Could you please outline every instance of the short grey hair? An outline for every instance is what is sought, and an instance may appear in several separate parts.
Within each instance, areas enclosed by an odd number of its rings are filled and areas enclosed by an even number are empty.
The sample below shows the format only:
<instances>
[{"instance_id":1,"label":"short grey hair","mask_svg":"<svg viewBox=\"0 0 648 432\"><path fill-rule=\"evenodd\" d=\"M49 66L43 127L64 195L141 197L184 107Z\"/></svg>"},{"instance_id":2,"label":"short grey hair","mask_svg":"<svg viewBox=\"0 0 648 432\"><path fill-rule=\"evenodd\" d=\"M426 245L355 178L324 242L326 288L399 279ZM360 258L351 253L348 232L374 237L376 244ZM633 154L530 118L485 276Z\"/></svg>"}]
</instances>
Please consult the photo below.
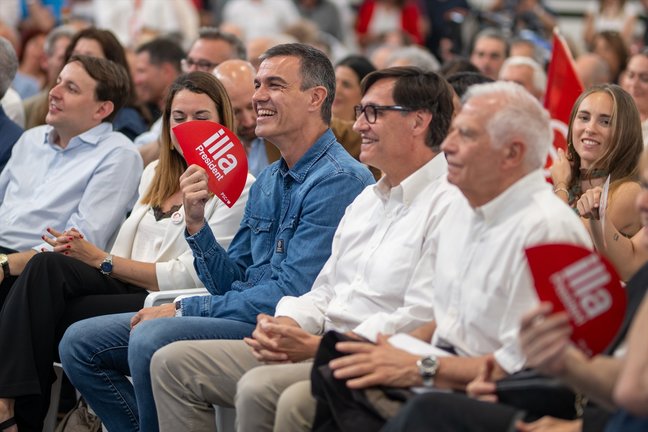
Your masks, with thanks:
<instances>
[{"instance_id":1,"label":"short grey hair","mask_svg":"<svg viewBox=\"0 0 648 432\"><path fill-rule=\"evenodd\" d=\"M56 43L59 39L64 38L72 39L76 33L75 29L69 26L59 26L50 31L47 36L44 42L44 50L48 58L54 54L54 47Z\"/></svg>"},{"instance_id":2,"label":"short grey hair","mask_svg":"<svg viewBox=\"0 0 648 432\"><path fill-rule=\"evenodd\" d=\"M525 161L529 172L544 167L553 138L553 131L551 127L549 113L542 106L536 98L520 85L512 82L497 81L493 83L474 85L469 88L462 100L464 104L474 97L489 97L497 100L499 108L491 116L486 127L492 144L496 146L505 144L514 140L522 140L527 146Z\"/></svg>"},{"instance_id":3,"label":"short grey hair","mask_svg":"<svg viewBox=\"0 0 648 432\"><path fill-rule=\"evenodd\" d=\"M236 59L247 60L246 48L243 42L234 34L222 31L215 27L209 27L205 26L199 28L197 40L201 39L214 40L221 40L229 44L232 48Z\"/></svg>"},{"instance_id":4,"label":"short grey hair","mask_svg":"<svg viewBox=\"0 0 648 432\"><path fill-rule=\"evenodd\" d=\"M417 46L411 45L412 46L400 47L392 51L388 58L387 63L388 67L398 60L404 60L408 61L407 66L415 66L425 72L438 72L440 68L440 64L436 58L427 50Z\"/></svg>"},{"instance_id":5,"label":"short grey hair","mask_svg":"<svg viewBox=\"0 0 648 432\"><path fill-rule=\"evenodd\" d=\"M535 89L543 94L546 92L547 82L547 75L540 65L534 60L528 57L520 56L516 56L507 58L500 69L500 77L505 69L509 67L523 66L527 66L531 68L533 72L533 86Z\"/></svg>"},{"instance_id":6,"label":"short grey hair","mask_svg":"<svg viewBox=\"0 0 648 432\"><path fill-rule=\"evenodd\" d=\"M16 74L18 67L18 61L17 56L12 44L5 37L0 37L0 98L4 97L6 92L10 86Z\"/></svg>"}]
</instances>

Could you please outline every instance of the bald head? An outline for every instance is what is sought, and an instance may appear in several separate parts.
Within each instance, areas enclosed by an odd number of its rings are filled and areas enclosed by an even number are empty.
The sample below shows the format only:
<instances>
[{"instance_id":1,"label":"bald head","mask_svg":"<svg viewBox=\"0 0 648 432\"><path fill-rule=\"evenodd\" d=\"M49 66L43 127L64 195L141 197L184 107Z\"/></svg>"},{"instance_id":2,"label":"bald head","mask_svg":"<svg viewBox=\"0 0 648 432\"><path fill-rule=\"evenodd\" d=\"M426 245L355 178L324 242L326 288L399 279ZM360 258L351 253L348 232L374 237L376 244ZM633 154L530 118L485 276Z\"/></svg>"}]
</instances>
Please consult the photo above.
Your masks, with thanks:
<instances>
[{"instance_id":1,"label":"bald head","mask_svg":"<svg viewBox=\"0 0 648 432\"><path fill-rule=\"evenodd\" d=\"M611 82L612 77L609 66L600 55L593 53L585 53L578 57L575 62L575 69L582 82L585 89L586 89L595 85Z\"/></svg>"},{"instance_id":2,"label":"bald head","mask_svg":"<svg viewBox=\"0 0 648 432\"><path fill-rule=\"evenodd\" d=\"M224 86L227 92L233 107L237 124L237 134L246 146L256 137L255 133L256 123L256 113L253 106L252 97L255 91L254 86L254 80L256 73L255 69L249 62L242 60L228 60L219 64L214 70L214 74L221 82Z\"/></svg>"}]
</instances>

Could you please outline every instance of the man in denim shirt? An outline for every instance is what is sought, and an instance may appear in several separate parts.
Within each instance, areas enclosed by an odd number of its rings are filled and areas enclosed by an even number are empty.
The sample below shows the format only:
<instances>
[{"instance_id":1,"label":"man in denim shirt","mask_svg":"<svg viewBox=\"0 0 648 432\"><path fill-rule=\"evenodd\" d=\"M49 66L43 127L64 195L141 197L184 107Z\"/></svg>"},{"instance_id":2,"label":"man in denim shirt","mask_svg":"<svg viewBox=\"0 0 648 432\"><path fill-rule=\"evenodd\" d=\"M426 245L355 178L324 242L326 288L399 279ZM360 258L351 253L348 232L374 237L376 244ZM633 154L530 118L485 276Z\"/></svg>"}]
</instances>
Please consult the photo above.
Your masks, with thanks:
<instances>
[{"instance_id":1,"label":"man in denim shirt","mask_svg":"<svg viewBox=\"0 0 648 432\"><path fill-rule=\"evenodd\" d=\"M259 313L273 314L277 302L283 295L298 296L308 291L330 253L332 237L346 207L373 179L369 171L350 156L337 141L328 127L335 88L335 76L329 60L319 51L304 45L290 44L274 47L266 52L255 81L256 90L253 100L257 116L256 134L270 140L281 152L282 158L264 170L252 188L241 226L227 253L216 241L204 220L203 207L208 195L205 171L193 165L181 179L186 217L187 239L195 255L195 264L202 281L213 295L183 299L179 302L142 310L137 315L125 314L93 318L71 326L60 346L62 360L67 374L110 430L158 430L157 419L150 382L149 363L156 350L174 341L190 339L239 339L252 333ZM133 377L133 386L126 380L127 373ZM180 316L184 319L153 319Z\"/></svg>"}]
</instances>

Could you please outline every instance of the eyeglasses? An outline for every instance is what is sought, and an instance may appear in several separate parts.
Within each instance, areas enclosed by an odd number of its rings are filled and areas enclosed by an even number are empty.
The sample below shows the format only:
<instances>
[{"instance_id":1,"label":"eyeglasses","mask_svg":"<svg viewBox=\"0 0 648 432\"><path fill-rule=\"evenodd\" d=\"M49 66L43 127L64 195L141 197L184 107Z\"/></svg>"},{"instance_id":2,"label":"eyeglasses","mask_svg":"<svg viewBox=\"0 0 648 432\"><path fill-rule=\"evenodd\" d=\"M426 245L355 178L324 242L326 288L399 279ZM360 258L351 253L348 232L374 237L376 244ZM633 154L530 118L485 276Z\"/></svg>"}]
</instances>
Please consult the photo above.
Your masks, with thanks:
<instances>
[{"instance_id":1,"label":"eyeglasses","mask_svg":"<svg viewBox=\"0 0 648 432\"><path fill-rule=\"evenodd\" d=\"M195 60L189 57L182 59L181 63L183 68L183 69L187 70L195 66L196 69L200 71L211 72L219 63L213 63L207 60Z\"/></svg>"},{"instance_id":2,"label":"eyeglasses","mask_svg":"<svg viewBox=\"0 0 648 432\"><path fill-rule=\"evenodd\" d=\"M368 123L373 124L376 122L379 111L394 111L409 112L413 111L412 109L398 105L385 106L375 105L368 105L364 106L360 105L356 105L354 109L356 120L364 113L366 119Z\"/></svg>"}]
</instances>

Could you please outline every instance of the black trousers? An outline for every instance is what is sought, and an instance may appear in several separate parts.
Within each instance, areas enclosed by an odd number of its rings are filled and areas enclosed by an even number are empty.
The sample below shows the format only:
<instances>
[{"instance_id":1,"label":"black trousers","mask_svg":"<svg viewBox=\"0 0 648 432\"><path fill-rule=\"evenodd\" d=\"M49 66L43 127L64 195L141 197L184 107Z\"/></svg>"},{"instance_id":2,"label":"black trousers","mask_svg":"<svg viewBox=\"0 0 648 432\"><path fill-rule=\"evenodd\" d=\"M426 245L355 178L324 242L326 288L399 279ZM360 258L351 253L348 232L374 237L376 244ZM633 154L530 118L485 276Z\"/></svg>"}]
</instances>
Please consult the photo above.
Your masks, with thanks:
<instances>
[{"instance_id":1,"label":"black trousers","mask_svg":"<svg viewBox=\"0 0 648 432\"><path fill-rule=\"evenodd\" d=\"M0 398L16 398L15 413L20 431L40 431L49 404L50 388L54 377L52 363L58 356L57 352L58 342L69 325L83 319L100 315L138 310L142 307L147 291L102 274L96 269L76 259L56 253L40 253L33 257L10 289L0 313Z\"/></svg>"},{"instance_id":2,"label":"black trousers","mask_svg":"<svg viewBox=\"0 0 648 432\"><path fill-rule=\"evenodd\" d=\"M381 431L386 432L502 432L516 431L514 427L516 420L521 419L524 413L514 408L500 404L488 403L472 399L463 394L449 393L425 393L417 396L409 400L396 416L391 419Z\"/></svg>"}]
</instances>

